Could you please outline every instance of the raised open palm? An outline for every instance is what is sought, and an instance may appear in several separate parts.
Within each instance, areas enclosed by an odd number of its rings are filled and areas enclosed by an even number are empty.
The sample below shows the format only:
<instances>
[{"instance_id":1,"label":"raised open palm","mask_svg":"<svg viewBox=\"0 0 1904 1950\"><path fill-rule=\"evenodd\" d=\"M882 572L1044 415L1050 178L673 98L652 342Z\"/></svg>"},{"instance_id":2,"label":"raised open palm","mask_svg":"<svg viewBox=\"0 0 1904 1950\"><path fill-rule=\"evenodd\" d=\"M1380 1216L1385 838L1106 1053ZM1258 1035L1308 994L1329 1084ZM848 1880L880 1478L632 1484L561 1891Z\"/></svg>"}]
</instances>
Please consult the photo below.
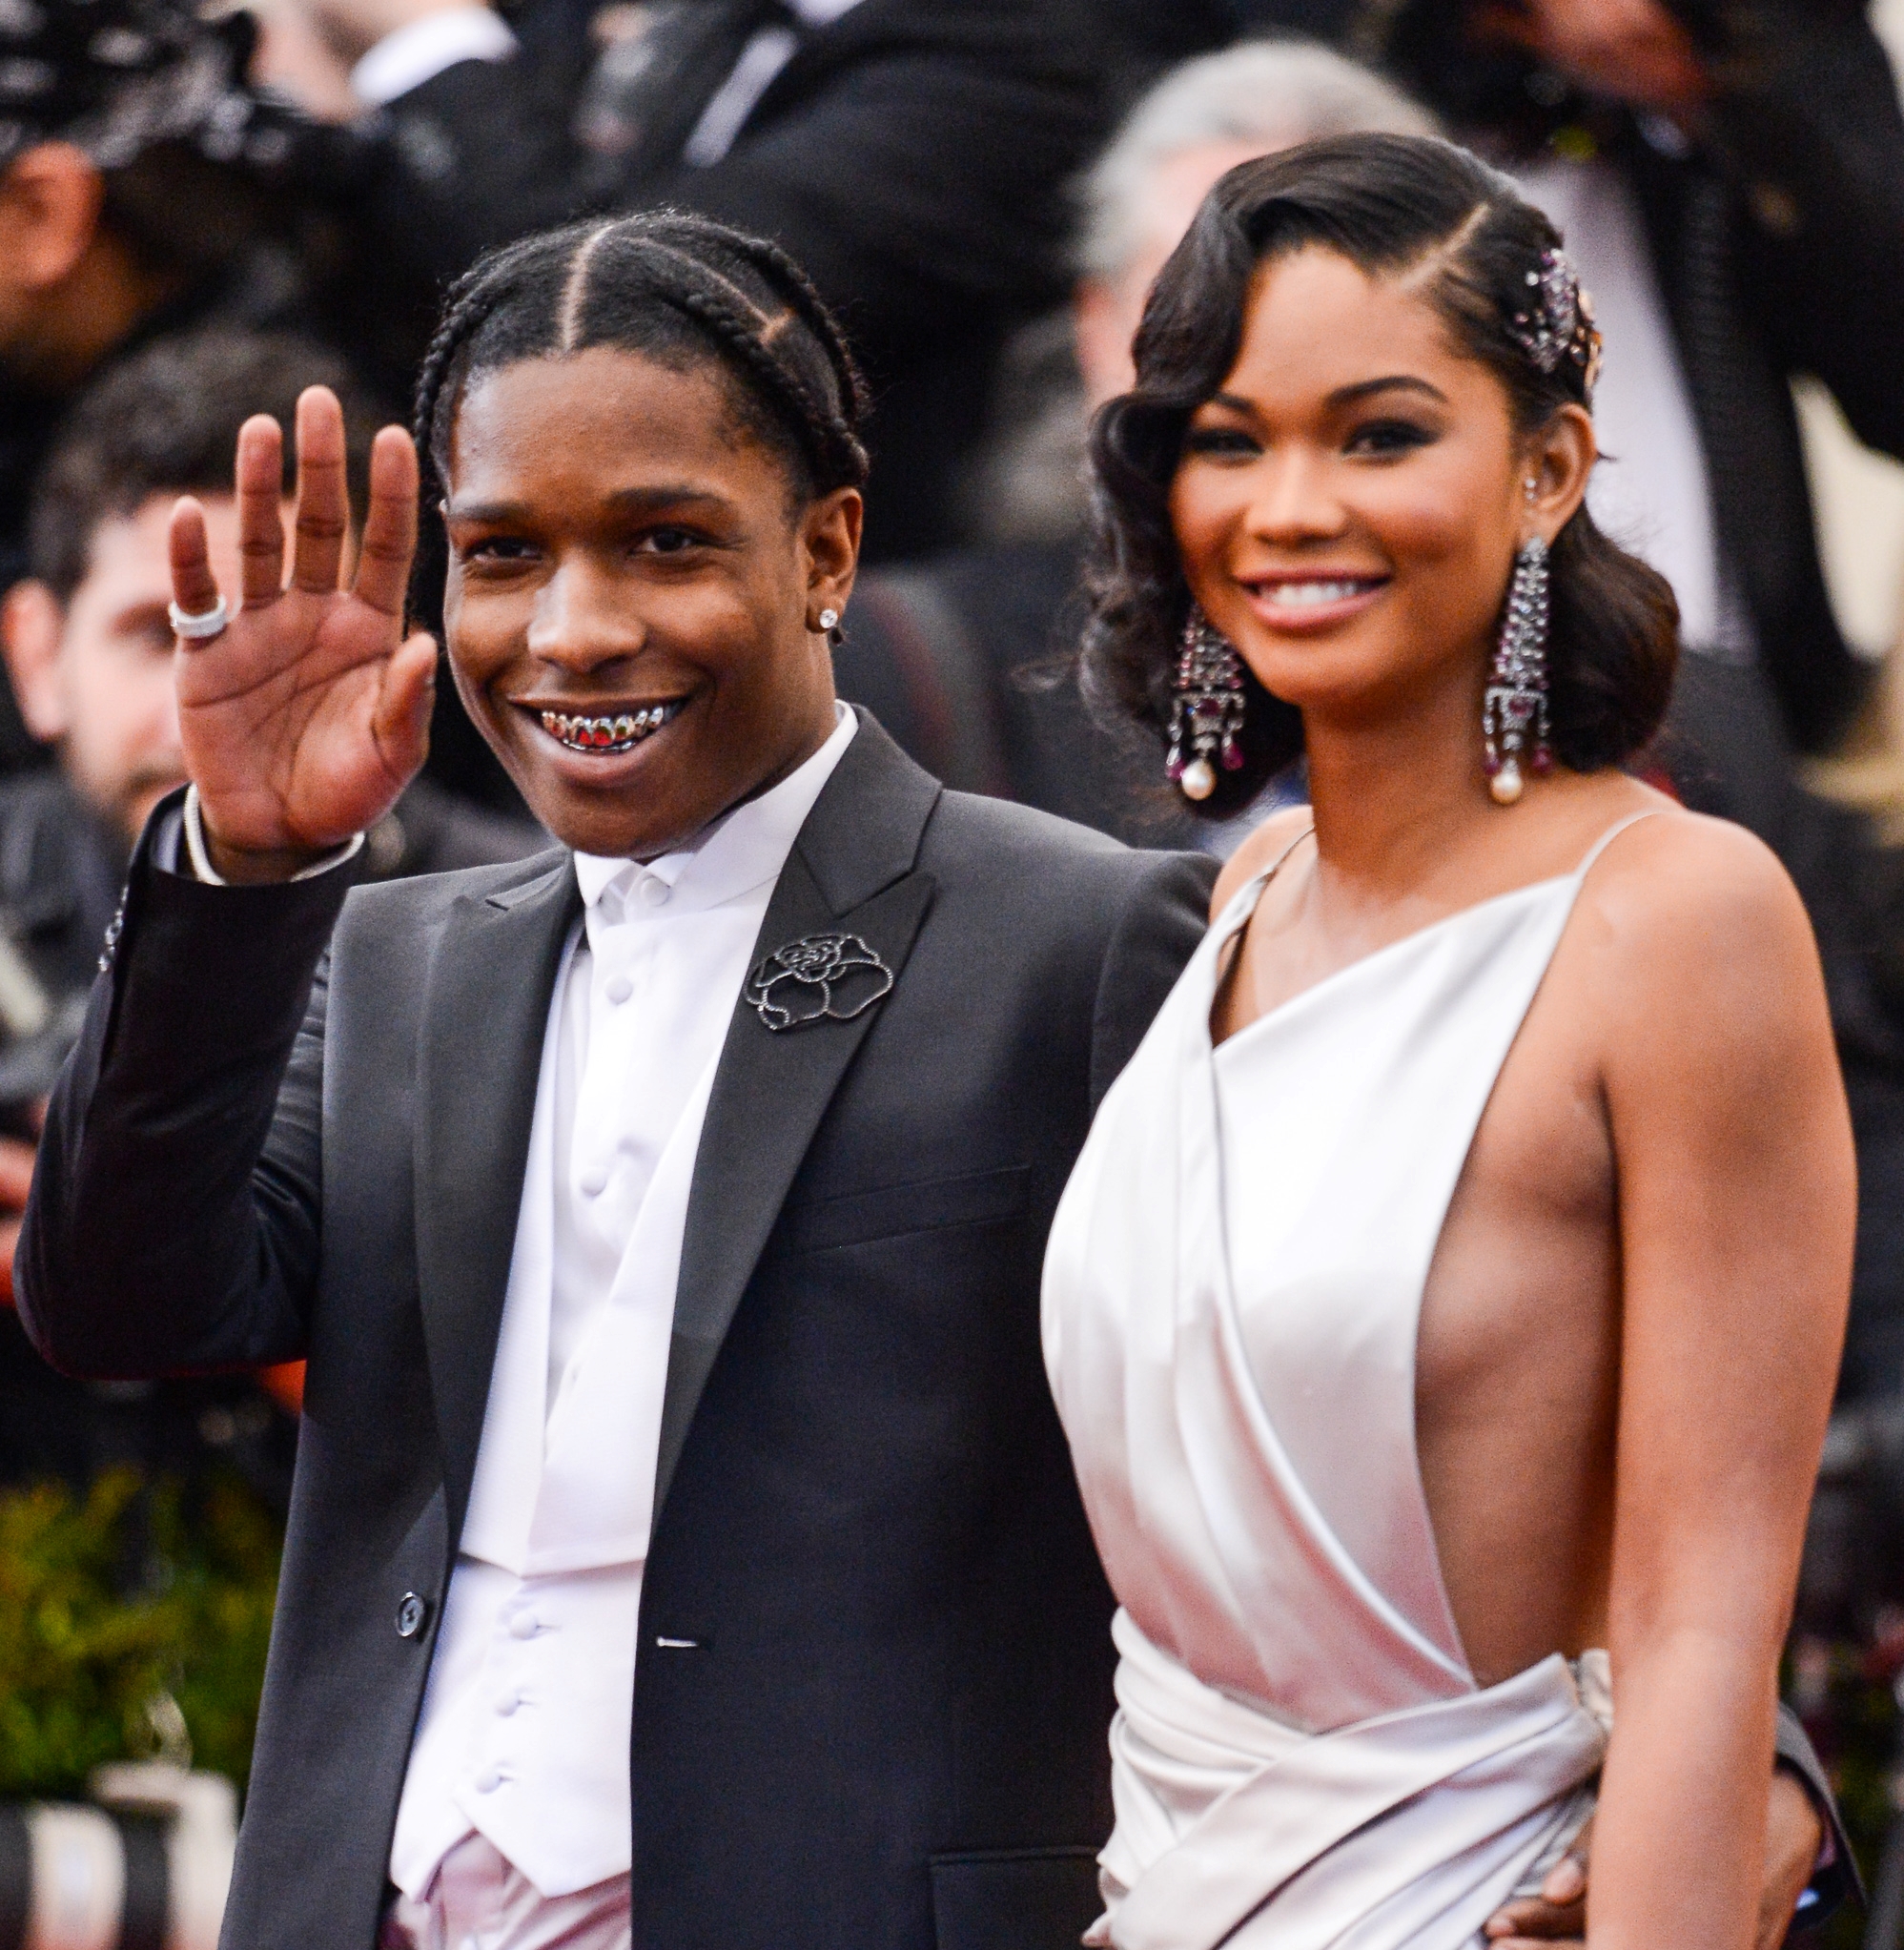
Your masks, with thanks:
<instances>
[{"instance_id":1,"label":"raised open palm","mask_svg":"<svg viewBox=\"0 0 1904 1950\"><path fill-rule=\"evenodd\" d=\"M403 598L417 533L418 464L410 438L395 426L381 430L372 450L370 494L353 588L339 586L350 523L342 418L336 397L320 386L302 394L297 415L297 499L291 575L284 578L281 430L269 417L253 418L241 430L235 459L243 587L237 612L215 637L179 644L175 666L182 745L215 861L227 873L249 857L282 868L345 841L384 815L426 755L437 647L428 635L402 636ZM208 559L204 512L188 497L174 510L170 535L174 599L188 616L213 610L220 595Z\"/></svg>"}]
</instances>

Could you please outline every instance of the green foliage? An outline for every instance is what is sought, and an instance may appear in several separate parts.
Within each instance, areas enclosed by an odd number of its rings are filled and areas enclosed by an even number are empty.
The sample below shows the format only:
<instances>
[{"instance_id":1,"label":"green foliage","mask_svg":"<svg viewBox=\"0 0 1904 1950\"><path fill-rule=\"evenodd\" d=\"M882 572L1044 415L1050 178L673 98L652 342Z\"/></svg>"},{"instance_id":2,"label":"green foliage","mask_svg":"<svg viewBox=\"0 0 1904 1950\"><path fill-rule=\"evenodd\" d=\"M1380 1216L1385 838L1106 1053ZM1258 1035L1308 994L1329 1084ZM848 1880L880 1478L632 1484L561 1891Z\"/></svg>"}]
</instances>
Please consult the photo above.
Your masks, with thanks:
<instances>
[{"instance_id":1,"label":"green foliage","mask_svg":"<svg viewBox=\"0 0 1904 1950\"><path fill-rule=\"evenodd\" d=\"M83 1499L57 1484L0 1491L0 1798L80 1796L92 1769L102 1762L148 1755L161 1742L168 1718L167 1694L182 1712L195 1765L224 1773L242 1786L248 1768L276 1580L279 1539L275 1519L235 1477L215 1477L187 1492L172 1482L148 1487L131 1470L104 1474Z\"/></svg>"}]
</instances>

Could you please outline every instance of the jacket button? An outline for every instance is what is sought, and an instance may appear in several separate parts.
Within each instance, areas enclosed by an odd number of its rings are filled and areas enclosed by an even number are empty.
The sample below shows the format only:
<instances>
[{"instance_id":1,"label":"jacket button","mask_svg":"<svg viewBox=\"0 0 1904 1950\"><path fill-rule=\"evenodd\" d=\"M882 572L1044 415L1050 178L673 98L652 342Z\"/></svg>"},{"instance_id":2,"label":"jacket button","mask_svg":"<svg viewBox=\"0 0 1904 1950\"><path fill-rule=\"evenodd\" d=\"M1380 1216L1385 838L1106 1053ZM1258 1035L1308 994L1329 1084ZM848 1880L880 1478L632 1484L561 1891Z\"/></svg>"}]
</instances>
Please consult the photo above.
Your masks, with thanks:
<instances>
[{"instance_id":1,"label":"jacket button","mask_svg":"<svg viewBox=\"0 0 1904 1950\"><path fill-rule=\"evenodd\" d=\"M406 1592L399 1603L396 1615L396 1630L399 1636L406 1640L415 1637L422 1628L428 1617L429 1606L426 1600L415 1592Z\"/></svg>"}]
</instances>

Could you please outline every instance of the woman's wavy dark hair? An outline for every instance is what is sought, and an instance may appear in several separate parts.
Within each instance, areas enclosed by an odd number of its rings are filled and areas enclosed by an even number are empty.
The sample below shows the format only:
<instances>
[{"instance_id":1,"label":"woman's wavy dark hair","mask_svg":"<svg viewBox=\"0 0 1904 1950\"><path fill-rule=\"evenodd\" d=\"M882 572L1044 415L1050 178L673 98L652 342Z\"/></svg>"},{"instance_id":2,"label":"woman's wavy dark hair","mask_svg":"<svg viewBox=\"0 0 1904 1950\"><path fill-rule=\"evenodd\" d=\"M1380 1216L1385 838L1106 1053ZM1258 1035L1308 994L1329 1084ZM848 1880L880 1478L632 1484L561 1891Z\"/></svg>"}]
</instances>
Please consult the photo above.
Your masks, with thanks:
<instances>
[{"instance_id":1,"label":"woman's wavy dark hair","mask_svg":"<svg viewBox=\"0 0 1904 1950\"><path fill-rule=\"evenodd\" d=\"M1514 336L1513 316L1527 309L1528 277L1561 236L1505 177L1464 150L1436 138L1373 134L1325 138L1239 166L1218 182L1153 288L1135 344L1136 387L1099 411L1091 437L1096 533L1087 582L1092 606L1081 650L1086 695L1165 737L1177 648L1191 602L1170 520L1168 501L1191 414L1219 389L1239 352L1252 277L1264 260L1314 244L1337 251L1371 277L1401 274L1440 257L1425 289L1461 352L1489 368L1506 389L1516 429L1531 434L1566 403L1587 404L1587 375L1571 358L1544 373ZM1555 752L1567 767L1586 771L1625 761L1651 739L1668 705L1678 650L1676 604L1666 579L1607 539L1582 504L1551 548L1550 710ZM1302 750L1300 714L1244 672L1248 700L1240 770L1219 772L1216 792L1191 810L1215 818L1234 813Z\"/></svg>"}]
</instances>

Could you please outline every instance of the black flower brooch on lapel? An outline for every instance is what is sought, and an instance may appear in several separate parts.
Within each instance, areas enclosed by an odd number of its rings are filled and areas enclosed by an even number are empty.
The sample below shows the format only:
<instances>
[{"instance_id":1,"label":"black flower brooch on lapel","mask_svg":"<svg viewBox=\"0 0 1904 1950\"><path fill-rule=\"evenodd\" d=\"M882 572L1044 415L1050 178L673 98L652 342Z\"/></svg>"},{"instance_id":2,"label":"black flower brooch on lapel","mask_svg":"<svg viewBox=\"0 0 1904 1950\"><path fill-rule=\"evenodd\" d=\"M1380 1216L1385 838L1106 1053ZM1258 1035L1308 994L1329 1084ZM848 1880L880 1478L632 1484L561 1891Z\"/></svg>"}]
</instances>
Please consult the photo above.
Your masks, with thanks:
<instances>
[{"instance_id":1,"label":"black flower brooch on lapel","mask_svg":"<svg viewBox=\"0 0 1904 1950\"><path fill-rule=\"evenodd\" d=\"M826 1019L850 1020L885 996L893 986L893 975L875 951L857 935L830 933L808 936L774 951L753 969L743 995L770 1031L780 1032Z\"/></svg>"}]
</instances>

